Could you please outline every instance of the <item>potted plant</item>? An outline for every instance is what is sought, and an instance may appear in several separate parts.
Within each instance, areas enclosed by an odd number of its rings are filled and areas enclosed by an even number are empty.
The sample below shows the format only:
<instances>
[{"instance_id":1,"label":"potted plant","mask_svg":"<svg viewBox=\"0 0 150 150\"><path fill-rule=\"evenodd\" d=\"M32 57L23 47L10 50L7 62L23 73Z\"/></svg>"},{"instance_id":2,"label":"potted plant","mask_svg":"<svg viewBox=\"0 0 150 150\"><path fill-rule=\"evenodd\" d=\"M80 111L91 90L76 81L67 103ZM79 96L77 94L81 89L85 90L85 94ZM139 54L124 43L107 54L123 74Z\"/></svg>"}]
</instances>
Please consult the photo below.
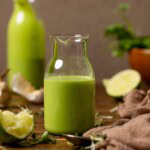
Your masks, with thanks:
<instances>
[{"instance_id":1,"label":"potted plant","mask_svg":"<svg viewBox=\"0 0 150 150\"><path fill-rule=\"evenodd\" d=\"M116 57L121 57L123 54L128 53L128 57L130 66L134 69L140 72L143 79L149 82L150 82L150 36L145 36L137 35L133 28L133 27L130 21L127 16L126 12L129 10L130 7L131 6L126 3L123 3L119 5L116 12L120 17L123 21L123 23L118 23L109 25L105 30L105 36L112 39L111 40L109 47L112 49L112 55Z\"/></svg>"}]
</instances>

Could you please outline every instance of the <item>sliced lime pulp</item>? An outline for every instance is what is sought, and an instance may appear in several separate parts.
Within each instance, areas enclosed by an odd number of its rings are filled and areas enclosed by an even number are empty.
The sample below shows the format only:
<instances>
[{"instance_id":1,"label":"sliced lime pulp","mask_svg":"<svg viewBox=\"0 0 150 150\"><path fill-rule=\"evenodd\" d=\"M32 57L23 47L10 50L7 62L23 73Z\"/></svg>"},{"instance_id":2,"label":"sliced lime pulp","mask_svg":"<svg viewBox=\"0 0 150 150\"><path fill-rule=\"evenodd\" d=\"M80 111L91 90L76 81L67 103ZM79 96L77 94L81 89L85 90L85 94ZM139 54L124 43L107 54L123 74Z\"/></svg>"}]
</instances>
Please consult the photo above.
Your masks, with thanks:
<instances>
[{"instance_id":1,"label":"sliced lime pulp","mask_svg":"<svg viewBox=\"0 0 150 150\"><path fill-rule=\"evenodd\" d=\"M107 94L113 97L121 97L125 95L131 91L132 90L136 88L137 88L141 81L141 77L139 73L137 71L130 69L126 70L125 70L118 73L114 75L111 79L107 80L104 80L104 85L106 89Z\"/></svg>"},{"instance_id":2,"label":"sliced lime pulp","mask_svg":"<svg viewBox=\"0 0 150 150\"><path fill-rule=\"evenodd\" d=\"M20 113L16 114L12 113L14 112L6 111L1 111L0 109L0 142L5 143L12 143L16 141L19 141L25 138L31 134L33 130L34 126L34 118L30 111L27 109L23 109Z\"/></svg>"}]
</instances>

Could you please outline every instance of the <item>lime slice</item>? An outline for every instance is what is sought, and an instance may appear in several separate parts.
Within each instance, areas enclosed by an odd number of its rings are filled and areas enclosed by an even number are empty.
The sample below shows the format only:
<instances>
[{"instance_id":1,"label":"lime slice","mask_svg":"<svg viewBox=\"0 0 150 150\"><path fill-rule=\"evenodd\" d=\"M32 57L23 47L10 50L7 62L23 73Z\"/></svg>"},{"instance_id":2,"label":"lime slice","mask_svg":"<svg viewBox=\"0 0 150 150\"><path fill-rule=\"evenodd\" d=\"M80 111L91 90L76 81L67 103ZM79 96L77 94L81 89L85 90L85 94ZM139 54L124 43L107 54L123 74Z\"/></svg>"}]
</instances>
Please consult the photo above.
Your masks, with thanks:
<instances>
[{"instance_id":1,"label":"lime slice","mask_svg":"<svg viewBox=\"0 0 150 150\"><path fill-rule=\"evenodd\" d=\"M19 141L24 139L29 136L32 132L34 127L34 118L30 111L27 109L23 109L22 111L17 114L12 113L14 112L7 111L3 111L3 113L0 109L0 142L5 143L11 143Z\"/></svg>"},{"instance_id":2,"label":"lime slice","mask_svg":"<svg viewBox=\"0 0 150 150\"><path fill-rule=\"evenodd\" d=\"M105 86L107 94L113 97L121 97L125 95L131 91L132 90L136 88L137 88L141 81L141 77L139 73L137 71L130 69L126 70L125 70L118 73L111 78L112 79L107 80L107 83L105 80Z\"/></svg>"},{"instance_id":3,"label":"lime slice","mask_svg":"<svg viewBox=\"0 0 150 150\"><path fill-rule=\"evenodd\" d=\"M108 87L107 86L109 82L109 79L104 79L103 78L102 83L104 86L104 87Z\"/></svg>"}]
</instances>

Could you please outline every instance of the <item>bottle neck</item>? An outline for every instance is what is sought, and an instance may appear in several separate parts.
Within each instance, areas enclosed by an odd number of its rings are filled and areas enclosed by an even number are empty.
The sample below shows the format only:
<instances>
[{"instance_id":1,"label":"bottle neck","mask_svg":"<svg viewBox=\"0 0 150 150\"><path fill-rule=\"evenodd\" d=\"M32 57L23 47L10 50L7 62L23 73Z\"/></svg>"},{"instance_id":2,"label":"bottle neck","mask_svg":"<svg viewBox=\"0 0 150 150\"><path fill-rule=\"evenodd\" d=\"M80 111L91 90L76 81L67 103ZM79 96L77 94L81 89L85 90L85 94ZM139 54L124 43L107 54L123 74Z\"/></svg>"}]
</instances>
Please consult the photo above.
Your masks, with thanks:
<instances>
[{"instance_id":1,"label":"bottle neck","mask_svg":"<svg viewBox=\"0 0 150 150\"><path fill-rule=\"evenodd\" d=\"M80 35L76 34L78 35L73 36L75 35L70 36L70 35L65 36L61 35L60 36L54 35L56 36L50 36L53 43L53 52L50 63L47 69L48 74L57 75L74 75L89 76L93 76L93 71L90 63L87 56L87 42L88 36L84 36Z\"/></svg>"},{"instance_id":2,"label":"bottle neck","mask_svg":"<svg viewBox=\"0 0 150 150\"><path fill-rule=\"evenodd\" d=\"M82 40L78 41L78 39L76 40L77 39L73 40L75 39L71 40L73 39L65 40L60 39L62 38L58 38L54 37L53 39L52 37L53 45L53 56L56 57L62 57L66 56L69 57L67 56L72 57L70 56L79 57L87 57L87 40Z\"/></svg>"},{"instance_id":3,"label":"bottle neck","mask_svg":"<svg viewBox=\"0 0 150 150\"><path fill-rule=\"evenodd\" d=\"M18 11L22 11L34 14L35 16L35 12L32 6L28 1L29 0L14 0L14 10L18 12Z\"/></svg>"}]
</instances>

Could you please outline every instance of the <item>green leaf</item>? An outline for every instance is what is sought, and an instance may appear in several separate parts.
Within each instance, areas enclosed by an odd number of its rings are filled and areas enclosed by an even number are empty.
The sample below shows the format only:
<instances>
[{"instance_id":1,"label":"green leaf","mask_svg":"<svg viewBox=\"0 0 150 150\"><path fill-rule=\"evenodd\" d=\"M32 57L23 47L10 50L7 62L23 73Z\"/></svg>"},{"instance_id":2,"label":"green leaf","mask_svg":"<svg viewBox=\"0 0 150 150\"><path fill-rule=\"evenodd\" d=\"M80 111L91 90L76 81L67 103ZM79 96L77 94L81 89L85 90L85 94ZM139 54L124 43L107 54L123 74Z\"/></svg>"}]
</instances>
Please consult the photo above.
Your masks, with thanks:
<instances>
[{"instance_id":1,"label":"green leaf","mask_svg":"<svg viewBox=\"0 0 150 150\"><path fill-rule=\"evenodd\" d=\"M143 38L143 44L144 48L145 48L149 49L150 47L150 37L147 37Z\"/></svg>"},{"instance_id":2,"label":"green leaf","mask_svg":"<svg viewBox=\"0 0 150 150\"><path fill-rule=\"evenodd\" d=\"M36 134L34 134L32 135L32 139L28 139L24 140L17 144L17 146L26 147L28 147L39 144L43 144L54 143L55 145L56 141L56 140L49 138L49 134L48 131L45 131L40 138L35 138L37 137Z\"/></svg>"},{"instance_id":3,"label":"green leaf","mask_svg":"<svg viewBox=\"0 0 150 150\"><path fill-rule=\"evenodd\" d=\"M150 37L143 37L139 36L138 38L134 32L133 27L131 23L126 14L126 11L130 9L130 5L127 3L121 3L117 9L117 15L119 15L122 20L124 23L125 24L120 24L118 23L109 25L105 30L105 36L112 39L113 41L110 42L109 47L112 51L112 56L116 57L120 57L123 56L124 53L128 52L133 48L139 48L146 49L150 49Z\"/></svg>"},{"instance_id":4,"label":"green leaf","mask_svg":"<svg viewBox=\"0 0 150 150\"><path fill-rule=\"evenodd\" d=\"M109 25L105 30L105 36L108 37L109 37L120 40L120 39L129 38L133 38L133 36L131 32L127 30L125 26L122 24L111 24L113 25Z\"/></svg>"},{"instance_id":5,"label":"green leaf","mask_svg":"<svg viewBox=\"0 0 150 150\"><path fill-rule=\"evenodd\" d=\"M122 51L126 52L130 50L133 46L134 40L132 39L123 39L121 40L120 41L119 46Z\"/></svg>"},{"instance_id":6,"label":"green leaf","mask_svg":"<svg viewBox=\"0 0 150 150\"><path fill-rule=\"evenodd\" d=\"M118 8L119 10L124 12L130 9L130 5L127 3L121 3Z\"/></svg>"},{"instance_id":7,"label":"green leaf","mask_svg":"<svg viewBox=\"0 0 150 150\"><path fill-rule=\"evenodd\" d=\"M95 115L95 127L98 127L103 125L104 123L102 118L99 112L96 112Z\"/></svg>"},{"instance_id":8,"label":"green leaf","mask_svg":"<svg viewBox=\"0 0 150 150\"><path fill-rule=\"evenodd\" d=\"M115 57L119 57L123 56L124 52L123 50L119 49L114 49L112 52L112 56Z\"/></svg>"},{"instance_id":9,"label":"green leaf","mask_svg":"<svg viewBox=\"0 0 150 150\"><path fill-rule=\"evenodd\" d=\"M42 134L41 143L47 142L45 141L49 140L48 135L49 135L48 131L46 131Z\"/></svg>"}]
</instances>

